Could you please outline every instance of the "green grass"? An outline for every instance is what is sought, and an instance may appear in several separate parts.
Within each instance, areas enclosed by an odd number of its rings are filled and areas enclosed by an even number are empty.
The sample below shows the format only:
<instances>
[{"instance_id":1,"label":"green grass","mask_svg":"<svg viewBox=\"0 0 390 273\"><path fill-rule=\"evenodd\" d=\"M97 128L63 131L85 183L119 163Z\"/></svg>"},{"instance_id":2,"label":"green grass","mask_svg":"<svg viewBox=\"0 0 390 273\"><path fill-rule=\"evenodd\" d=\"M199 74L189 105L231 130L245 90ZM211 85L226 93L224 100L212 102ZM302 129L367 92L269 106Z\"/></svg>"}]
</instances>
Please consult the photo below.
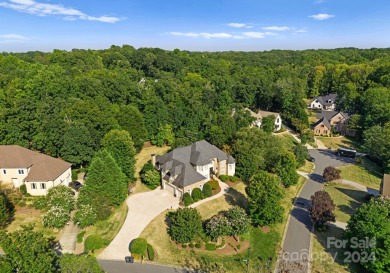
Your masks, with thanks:
<instances>
[{"instance_id":1,"label":"green grass","mask_svg":"<svg viewBox=\"0 0 390 273\"><path fill-rule=\"evenodd\" d=\"M315 137L319 140L328 148L333 149L331 150L336 150L339 148L355 149L359 149L360 147L360 145L352 138L347 137L343 136L338 136L340 137Z\"/></svg>"},{"instance_id":2,"label":"green grass","mask_svg":"<svg viewBox=\"0 0 390 273\"><path fill-rule=\"evenodd\" d=\"M294 137L292 137L290 133L287 133L283 134L275 135L278 137L282 140L284 146L289 150L293 150L294 148L297 144L298 143L297 140L294 139Z\"/></svg>"},{"instance_id":3,"label":"green grass","mask_svg":"<svg viewBox=\"0 0 390 273\"><path fill-rule=\"evenodd\" d=\"M306 160L304 165L297 169L299 170L297 171L301 171L307 173L311 173L314 167L313 163L310 162Z\"/></svg>"},{"instance_id":4,"label":"green grass","mask_svg":"<svg viewBox=\"0 0 390 273\"><path fill-rule=\"evenodd\" d=\"M354 188L339 184L335 183L331 183L324 187L324 190L329 193L336 206L335 213L337 221L346 222L350 219L351 215L355 213L356 211L366 199L367 193L362 191L357 190Z\"/></svg>"},{"instance_id":5,"label":"green grass","mask_svg":"<svg viewBox=\"0 0 390 273\"><path fill-rule=\"evenodd\" d=\"M363 158L362 159L361 163L345 166L339 167L337 168L341 170L341 178L359 183L367 187L379 190L380 184L382 177L381 169L374 163L367 159Z\"/></svg>"}]
</instances>

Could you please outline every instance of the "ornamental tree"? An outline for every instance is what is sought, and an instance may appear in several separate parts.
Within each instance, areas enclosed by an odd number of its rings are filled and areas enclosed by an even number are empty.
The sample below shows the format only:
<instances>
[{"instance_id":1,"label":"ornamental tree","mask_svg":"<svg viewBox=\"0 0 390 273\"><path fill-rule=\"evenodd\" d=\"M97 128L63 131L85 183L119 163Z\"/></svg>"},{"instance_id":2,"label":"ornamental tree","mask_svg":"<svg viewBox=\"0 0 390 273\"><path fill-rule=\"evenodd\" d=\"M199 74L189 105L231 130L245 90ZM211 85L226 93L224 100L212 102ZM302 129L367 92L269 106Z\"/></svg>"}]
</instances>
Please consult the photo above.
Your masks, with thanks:
<instances>
[{"instance_id":1,"label":"ornamental tree","mask_svg":"<svg viewBox=\"0 0 390 273\"><path fill-rule=\"evenodd\" d=\"M70 220L70 213L60 206L53 206L49 208L49 210L44 214L43 218L43 222L44 226L49 227L56 228L60 228L64 227L66 223Z\"/></svg>"},{"instance_id":2,"label":"ornamental tree","mask_svg":"<svg viewBox=\"0 0 390 273\"><path fill-rule=\"evenodd\" d=\"M329 166L325 168L323 173L323 177L326 182L330 182L334 180L340 179L341 178L340 173L341 175L341 170L337 169L336 168L332 166Z\"/></svg>"},{"instance_id":3,"label":"ornamental tree","mask_svg":"<svg viewBox=\"0 0 390 273\"><path fill-rule=\"evenodd\" d=\"M172 239L177 242L182 244L184 243L188 243L196 239L197 236L200 235L203 229L202 226L202 220L200 215L198 211L194 208L179 208L177 211L169 213L168 217L170 221L169 233Z\"/></svg>"},{"instance_id":4,"label":"ornamental tree","mask_svg":"<svg viewBox=\"0 0 390 273\"><path fill-rule=\"evenodd\" d=\"M47 201L47 205L49 208L54 206L61 207L64 211L69 212L74 209L74 204L75 204L73 192L71 188L64 186L56 186L58 187L53 187L48 190L48 193L46 197Z\"/></svg>"},{"instance_id":5,"label":"ornamental tree","mask_svg":"<svg viewBox=\"0 0 390 273\"><path fill-rule=\"evenodd\" d=\"M335 217L334 213L335 205L328 192L322 191L317 191L319 192L315 192L315 194L311 196L312 207L310 209L310 215L313 221L318 225L322 225L326 222L330 221L334 222L335 221Z\"/></svg>"},{"instance_id":6,"label":"ornamental tree","mask_svg":"<svg viewBox=\"0 0 390 273\"><path fill-rule=\"evenodd\" d=\"M232 233L232 229L230 223L227 218L223 215L215 215L206 221L205 228L206 234L211 237L211 238L214 242L216 240L220 237L229 235Z\"/></svg>"},{"instance_id":7,"label":"ornamental tree","mask_svg":"<svg viewBox=\"0 0 390 273\"><path fill-rule=\"evenodd\" d=\"M88 204L81 204L78 208L73 219L74 223L78 223L79 227L83 229L83 228L93 225L98 219L97 213L95 208L92 205Z\"/></svg>"},{"instance_id":8,"label":"ornamental tree","mask_svg":"<svg viewBox=\"0 0 390 273\"><path fill-rule=\"evenodd\" d=\"M244 209L238 206L234 206L227 211L226 210L225 215L228 220L230 224L231 230L230 234L233 235L239 235L245 233L248 229L250 225L250 219Z\"/></svg>"}]
</instances>

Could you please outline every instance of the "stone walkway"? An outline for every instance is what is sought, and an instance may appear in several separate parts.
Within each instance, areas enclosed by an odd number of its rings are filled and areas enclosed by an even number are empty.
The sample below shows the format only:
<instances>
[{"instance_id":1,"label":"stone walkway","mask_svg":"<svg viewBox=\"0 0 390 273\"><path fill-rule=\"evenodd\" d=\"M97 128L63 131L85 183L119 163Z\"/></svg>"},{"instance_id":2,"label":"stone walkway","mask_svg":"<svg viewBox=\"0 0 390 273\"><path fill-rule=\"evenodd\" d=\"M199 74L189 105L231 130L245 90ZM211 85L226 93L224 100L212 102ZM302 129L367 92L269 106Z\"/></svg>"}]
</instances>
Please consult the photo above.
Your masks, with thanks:
<instances>
[{"instance_id":1,"label":"stone walkway","mask_svg":"<svg viewBox=\"0 0 390 273\"><path fill-rule=\"evenodd\" d=\"M327 222L326 225L335 227L345 230L347 226L347 223L338 221L334 222Z\"/></svg>"},{"instance_id":2,"label":"stone walkway","mask_svg":"<svg viewBox=\"0 0 390 273\"><path fill-rule=\"evenodd\" d=\"M219 180L219 179L213 178L219 182L219 185L221 189L221 191L215 195L205 199L199 201L189 206L190 208L194 208L202 204L207 202L218 198L222 196L226 193L227 193L229 186L225 183Z\"/></svg>"},{"instance_id":3,"label":"stone walkway","mask_svg":"<svg viewBox=\"0 0 390 273\"><path fill-rule=\"evenodd\" d=\"M323 150L328 149L321 141L316 138L315 137L315 142L317 146L317 149Z\"/></svg>"},{"instance_id":4,"label":"stone walkway","mask_svg":"<svg viewBox=\"0 0 390 273\"><path fill-rule=\"evenodd\" d=\"M77 240L77 236L80 230L77 224L74 224L73 220L72 220L75 213L75 211L72 211L71 216L71 220L66 224L61 233L59 241L60 247L60 251L63 253L74 253L75 251L76 244Z\"/></svg>"}]
</instances>

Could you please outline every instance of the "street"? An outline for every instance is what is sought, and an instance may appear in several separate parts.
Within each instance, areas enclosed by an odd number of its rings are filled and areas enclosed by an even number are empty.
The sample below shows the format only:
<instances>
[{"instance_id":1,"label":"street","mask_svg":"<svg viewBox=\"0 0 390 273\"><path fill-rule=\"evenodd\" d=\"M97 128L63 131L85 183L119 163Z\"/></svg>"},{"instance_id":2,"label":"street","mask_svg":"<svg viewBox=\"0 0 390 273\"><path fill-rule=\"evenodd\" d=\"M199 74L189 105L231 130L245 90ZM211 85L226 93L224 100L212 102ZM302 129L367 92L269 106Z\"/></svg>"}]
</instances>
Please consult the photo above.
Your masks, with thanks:
<instances>
[{"instance_id":1,"label":"street","mask_svg":"<svg viewBox=\"0 0 390 273\"><path fill-rule=\"evenodd\" d=\"M150 264L144 263L145 264L137 263L125 263L125 261L105 260L98 260L103 269L108 273L121 273L125 272L138 273L190 273L193 272L179 267Z\"/></svg>"}]
</instances>

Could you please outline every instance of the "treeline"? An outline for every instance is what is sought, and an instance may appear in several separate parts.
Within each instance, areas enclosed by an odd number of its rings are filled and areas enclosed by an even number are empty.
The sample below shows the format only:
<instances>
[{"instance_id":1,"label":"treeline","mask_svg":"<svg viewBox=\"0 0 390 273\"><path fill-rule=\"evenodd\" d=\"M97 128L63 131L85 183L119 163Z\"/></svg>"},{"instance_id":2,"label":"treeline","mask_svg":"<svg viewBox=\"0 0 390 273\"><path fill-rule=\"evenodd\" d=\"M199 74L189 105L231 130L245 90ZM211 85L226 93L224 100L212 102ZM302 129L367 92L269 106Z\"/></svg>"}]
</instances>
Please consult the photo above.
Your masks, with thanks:
<instances>
[{"instance_id":1,"label":"treeline","mask_svg":"<svg viewBox=\"0 0 390 273\"><path fill-rule=\"evenodd\" d=\"M136 50L131 46L125 45L121 47L115 46L105 50L73 50L69 52L58 50L52 52L4 53L0 54L0 144L17 144L63 158L78 165L86 165L90 163L93 153L99 150L103 136L112 129L127 130L132 138L136 149L141 150L144 141L149 140L160 145L166 143L176 146L188 144L197 140L205 139L220 147L232 145L233 135L250 122L250 117L240 109L247 107L280 112L286 122L301 129L309 126L303 99L330 92L339 94L340 108L355 115L353 125L361 138L364 130L376 125L383 125L390 120L390 49L373 49L365 50L353 49L289 51L200 53L176 50L169 51L153 48L141 48ZM233 107L238 114L231 116Z\"/></svg>"}]
</instances>

